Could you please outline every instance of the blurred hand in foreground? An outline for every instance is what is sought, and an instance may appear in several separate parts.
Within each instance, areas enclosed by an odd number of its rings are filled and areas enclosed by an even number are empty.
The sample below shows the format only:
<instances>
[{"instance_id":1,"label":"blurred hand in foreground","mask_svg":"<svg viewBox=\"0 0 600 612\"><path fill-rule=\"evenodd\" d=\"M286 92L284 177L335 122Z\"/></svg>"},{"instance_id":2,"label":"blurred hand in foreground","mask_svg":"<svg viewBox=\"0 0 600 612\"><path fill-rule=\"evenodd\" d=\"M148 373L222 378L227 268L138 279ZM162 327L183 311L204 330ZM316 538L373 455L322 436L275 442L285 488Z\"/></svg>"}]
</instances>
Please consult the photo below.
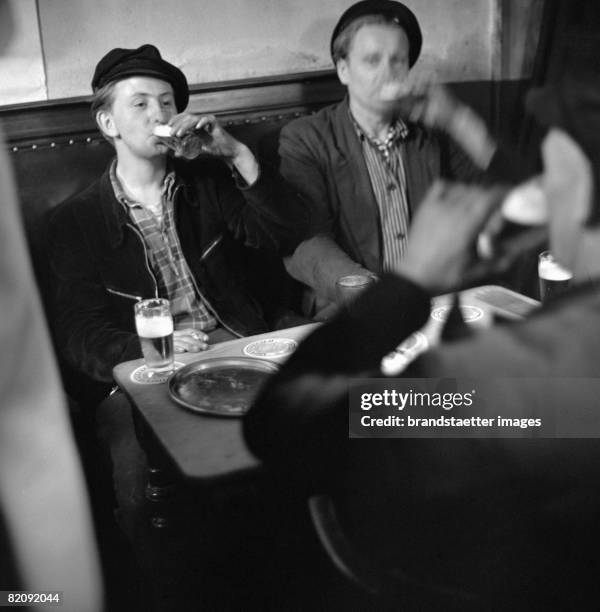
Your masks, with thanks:
<instances>
[{"instance_id":1,"label":"blurred hand in foreground","mask_svg":"<svg viewBox=\"0 0 600 612\"><path fill-rule=\"evenodd\" d=\"M412 280L432 294L444 293L464 287L470 276L471 268L475 262L474 254L477 237L490 216L499 206L504 190L499 188L485 188L437 181L430 189L419 207L411 226L405 255L395 271Z\"/></svg>"}]
</instances>

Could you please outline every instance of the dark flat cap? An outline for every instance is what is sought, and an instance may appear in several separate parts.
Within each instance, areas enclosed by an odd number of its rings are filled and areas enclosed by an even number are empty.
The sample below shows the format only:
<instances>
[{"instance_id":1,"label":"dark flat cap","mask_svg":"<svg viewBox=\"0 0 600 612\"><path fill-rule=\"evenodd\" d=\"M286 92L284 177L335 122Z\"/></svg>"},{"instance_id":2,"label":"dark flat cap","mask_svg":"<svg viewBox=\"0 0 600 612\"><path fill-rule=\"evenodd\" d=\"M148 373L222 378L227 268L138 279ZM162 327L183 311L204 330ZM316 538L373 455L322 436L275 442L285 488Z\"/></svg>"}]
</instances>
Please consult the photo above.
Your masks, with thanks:
<instances>
[{"instance_id":1,"label":"dark flat cap","mask_svg":"<svg viewBox=\"0 0 600 612\"><path fill-rule=\"evenodd\" d=\"M381 15L394 21L406 32L409 42L409 67L412 67L419 57L422 45L422 33L417 19L412 11L402 3L391 0L363 0L349 7L341 16L333 31L330 43L330 52L333 59L333 48L334 42L339 35L344 30L356 19L368 15Z\"/></svg>"},{"instance_id":2,"label":"dark flat cap","mask_svg":"<svg viewBox=\"0 0 600 612\"><path fill-rule=\"evenodd\" d=\"M185 76L182 71L162 58L157 48L149 43L134 49L115 48L108 52L97 64L92 81L92 88L94 92L108 83L135 76L147 76L166 81L172 85L175 97L175 102L178 112L182 112L186 108L189 98L188 84Z\"/></svg>"}]
</instances>

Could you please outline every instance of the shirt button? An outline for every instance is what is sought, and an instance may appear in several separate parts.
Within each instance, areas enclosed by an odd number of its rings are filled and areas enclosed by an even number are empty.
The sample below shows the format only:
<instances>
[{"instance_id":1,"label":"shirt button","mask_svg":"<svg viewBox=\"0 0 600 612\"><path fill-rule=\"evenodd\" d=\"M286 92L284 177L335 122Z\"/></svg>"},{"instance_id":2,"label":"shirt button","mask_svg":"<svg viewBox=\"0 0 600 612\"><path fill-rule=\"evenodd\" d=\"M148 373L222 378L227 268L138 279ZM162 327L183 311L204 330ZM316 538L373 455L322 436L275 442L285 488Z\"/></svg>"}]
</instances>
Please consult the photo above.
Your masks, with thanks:
<instances>
[{"instance_id":1,"label":"shirt button","mask_svg":"<svg viewBox=\"0 0 600 612\"><path fill-rule=\"evenodd\" d=\"M391 192L395 190L396 189L396 185L393 183L389 183L387 186L388 193L389 192Z\"/></svg>"},{"instance_id":2,"label":"shirt button","mask_svg":"<svg viewBox=\"0 0 600 612\"><path fill-rule=\"evenodd\" d=\"M400 232L397 234L397 238L400 239L404 239L405 235L404 233Z\"/></svg>"}]
</instances>

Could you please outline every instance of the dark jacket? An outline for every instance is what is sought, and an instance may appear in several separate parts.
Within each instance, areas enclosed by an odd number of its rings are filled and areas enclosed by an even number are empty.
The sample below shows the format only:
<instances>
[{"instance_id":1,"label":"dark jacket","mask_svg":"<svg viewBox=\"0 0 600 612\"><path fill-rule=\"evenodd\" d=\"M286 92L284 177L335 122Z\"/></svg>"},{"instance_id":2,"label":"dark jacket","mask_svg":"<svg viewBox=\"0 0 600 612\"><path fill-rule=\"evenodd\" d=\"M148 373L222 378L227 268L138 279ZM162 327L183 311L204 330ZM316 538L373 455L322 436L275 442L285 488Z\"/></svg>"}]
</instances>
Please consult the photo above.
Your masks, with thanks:
<instances>
[{"instance_id":1,"label":"dark jacket","mask_svg":"<svg viewBox=\"0 0 600 612\"><path fill-rule=\"evenodd\" d=\"M378 207L358 136L350 117L348 102L346 98L338 104L326 107L314 115L296 119L285 126L281 131L279 152L281 161L281 173L305 198L313 208L312 233L318 235L302 243L286 264L291 275L315 290L321 304L335 299L334 287L336 279L344 275L369 271L381 274L382 254L382 242ZM404 157L409 208L412 216L432 183L440 177L468 182L482 178L482 174L465 155L445 136L427 131L419 125L410 124ZM521 176L518 166L500 149L494 157L486 174L510 182Z\"/></svg>"},{"instance_id":2,"label":"dark jacket","mask_svg":"<svg viewBox=\"0 0 600 612\"><path fill-rule=\"evenodd\" d=\"M103 176L82 192L60 205L50 217L47 234L50 262L55 281L53 322L58 351L67 364L90 379L106 383L112 382L112 368L120 362L140 357L141 349L135 332L133 306L137 299L158 296L159 288L150 266L142 236L115 197L108 169ZM197 162L175 161L178 183L175 204L177 230L184 255L200 291L222 324L239 336L266 331L267 326L259 306L246 282L244 246L269 249L283 254L292 251L302 236L307 224L306 214L296 197L275 172L264 166L257 182L250 187L238 188L224 163L213 160Z\"/></svg>"},{"instance_id":3,"label":"dark jacket","mask_svg":"<svg viewBox=\"0 0 600 612\"><path fill-rule=\"evenodd\" d=\"M419 286L388 274L358 298L350 313L344 311L305 339L281 370L270 380L243 421L248 447L284 478L287 487L300 486L306 494L325 493L334 497L340 518L363 556L383 566L399 568L433 590L447 586L472 599L472 606L461 605L460 610L580 609L585 601L598 601L598 520L600 497L596 476L600 447L597 439L502 439L502 434L490 434L488 439L382 439L349 439L349 389L354 379L379 376L381 359L428 319L429 297ZM537 414L551 423L598 429L598 396L579 389L578 381L600 377L600 348L594 331L600 324L600 291L589 284L560 297L524 321L501 325L454 342L444 343L418 358L402 375L409 379L510 379L510 394L477 404L479 417ZM543 403L531 390L531 379L560 379ZM449 606L429 606L421 596L412 609L456 609ZM396 379L389 379L389 389L395 388ZM373 409L372 416L386 416Z\"/></svg>"}]
</instances>

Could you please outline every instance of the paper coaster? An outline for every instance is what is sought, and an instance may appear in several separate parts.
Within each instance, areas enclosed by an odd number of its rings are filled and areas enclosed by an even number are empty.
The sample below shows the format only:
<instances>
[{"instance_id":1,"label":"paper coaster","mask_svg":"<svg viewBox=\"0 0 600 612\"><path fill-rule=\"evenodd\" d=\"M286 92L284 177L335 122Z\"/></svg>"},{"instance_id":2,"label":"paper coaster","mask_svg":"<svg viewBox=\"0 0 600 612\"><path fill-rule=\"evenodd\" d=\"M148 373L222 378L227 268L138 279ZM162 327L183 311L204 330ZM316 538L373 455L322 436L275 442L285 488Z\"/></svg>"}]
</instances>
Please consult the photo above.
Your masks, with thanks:
<instances>
[{"instance_id":1,"label":"paper coaster","mask_svg":"<svg viewBox=\"0 0 600 612\"><path fill-rule=\"evenodd\" d=\"M290 354L297 348L297 343L295 340L286 338L265 338L267 339L258 340L245 346L243 350L244 354L251 357L269 358L282 357Z\"/></svg>"},{"instance_id":2,"label":"paper coaster","mask_svg":"<svg viewBox=\"0 0 600 612\"><path fill-rule=\"evenodd\" d=\"M131 373L130 378L132 381L140 384L160 384L166 382L171 374L176 370L184 366L183 362L174 362L174 369L171 371L163 373L155 373L151 379L144 379L143 377L148 368L145 364L137 368Z\"/></svg>"},{"instance_id":3,"label":"paper coaster","mask_svg":"<svg viewBox=\"0 0 600 612\"><path fill-rule=\"evenodd\" d=\"M484 311L478 307L470 305L461 305L460 308L463 320L468 323L474 322L480 319L484 316ZM446 321L452 307L451 305L446 305L435 308L430 315L434 320L442 322Z\"/></svg>"}]
</instances>

